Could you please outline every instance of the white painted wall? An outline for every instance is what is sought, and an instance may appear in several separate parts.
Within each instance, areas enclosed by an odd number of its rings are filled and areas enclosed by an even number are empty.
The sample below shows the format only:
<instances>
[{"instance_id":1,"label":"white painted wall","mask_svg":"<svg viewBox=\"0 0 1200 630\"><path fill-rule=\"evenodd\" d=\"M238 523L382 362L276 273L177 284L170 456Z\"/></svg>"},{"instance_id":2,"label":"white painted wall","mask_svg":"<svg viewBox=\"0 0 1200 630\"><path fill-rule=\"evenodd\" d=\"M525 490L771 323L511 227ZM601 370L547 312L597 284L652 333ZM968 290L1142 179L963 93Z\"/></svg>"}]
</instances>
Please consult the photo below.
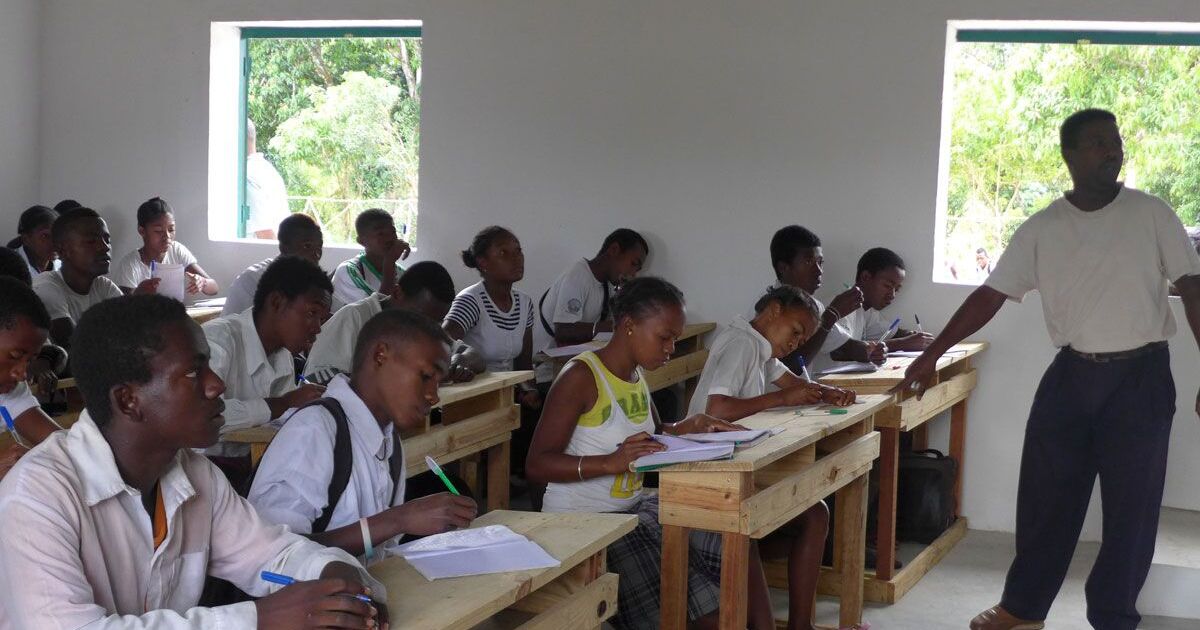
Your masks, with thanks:
<instances>
[{"instance_id":1,"label":"white painted wall","mask_svg":"<svg viewBox=\"0 0 1200 630\"><path fill-rule=\"evenodd\" d=\"M38 175L39 163L38 127L39 57L37 37L40 29L40 4L38 0L0 0L0 210L5 218L0 221L4 243L10 238L10 232L15 235L17 216L27 207L34 204L39 193Z\"/></svg>"},{"instance_id":2,"label":"white painted wall","mask_svg":"<svg viewBox=\"0 0 1200 630\"><path fill-rule=\"evenodd\" d=\"M426 25L420 256L445 261L461 284L472 280L454 255L485 222L509 225L522 239L528 257L526 291L537 295L571 259L592 253L608 230L622 224L645 231L653 242L649 271L669 277L685 289L695 319L724 320L742 310L771 279L766 245L774 229L796 221L815 229L824 238L830 288L849 278L860 251L880 243L894 247L909 260L913 278L896 311L908 318L917 309L930 329L944 323L968 290L930 282L946 19L1115 19L1200 21L1196 1L954 0L799 2L792 0L620 0L586 3L545 0L411 0L275 1L47 0L43 38L42 197L74 195L108 214L119 254L134 247L133 208L148 196L163 195L177 207L181 238L224 284L245 265L271 254L269 246L206 242L206 212L235 210L206 207L209 22L266 19L422 19ZM1036 298L1005 309L981 336L996 344L981 364L982 384L971 406L965 510L977 528L1011 530L1024 419L1035 385L1052 354ZM1177 422L1168 504L1200 508L1195 447L1200 439L1190 397L1199 385L1196 346L1186 334L1174 343L1182 409ZM347 251L327 251L327 266L349 255Z\"/></svg>"}]
</instances>

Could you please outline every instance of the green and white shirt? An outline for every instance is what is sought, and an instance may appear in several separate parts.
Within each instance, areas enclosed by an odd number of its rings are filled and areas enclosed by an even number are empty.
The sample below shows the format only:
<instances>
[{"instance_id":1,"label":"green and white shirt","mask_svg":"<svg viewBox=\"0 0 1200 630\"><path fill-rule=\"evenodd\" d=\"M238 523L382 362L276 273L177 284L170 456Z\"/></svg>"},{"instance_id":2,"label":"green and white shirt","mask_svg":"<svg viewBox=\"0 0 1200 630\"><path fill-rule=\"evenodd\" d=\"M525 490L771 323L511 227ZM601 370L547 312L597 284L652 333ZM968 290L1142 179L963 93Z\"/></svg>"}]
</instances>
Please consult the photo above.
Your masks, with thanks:
<instances>
[{"instance_id":1,"label":"green and white shirt","mask_svg":"<svg viewBox=\"0 0 1200 630\"><path fill-rule=\"evenodd\" d=\"M382 271L376 269L364 253L340 264L334 272L333 279L334 292L332 302L332 308L333 312L348 304L356 302L372 295L380 289L383 275ZM398 279L404 268L397 263L396 267Z\"/></svg>"}]
</instances>

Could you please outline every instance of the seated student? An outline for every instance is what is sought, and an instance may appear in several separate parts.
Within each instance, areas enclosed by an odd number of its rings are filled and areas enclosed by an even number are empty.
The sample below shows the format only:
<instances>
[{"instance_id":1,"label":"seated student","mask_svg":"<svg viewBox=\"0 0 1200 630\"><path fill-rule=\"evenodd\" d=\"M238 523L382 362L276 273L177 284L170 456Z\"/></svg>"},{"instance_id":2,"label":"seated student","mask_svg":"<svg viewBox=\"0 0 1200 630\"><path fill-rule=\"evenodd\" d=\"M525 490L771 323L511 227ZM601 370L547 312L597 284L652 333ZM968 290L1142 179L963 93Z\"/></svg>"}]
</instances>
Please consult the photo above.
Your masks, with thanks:
<instances>
[{"instance_id":1,"label":"seated student","mask_svg":"<svg viewBox=\"0 0 1200 630\"><path fill-rule=\"evenodd\" d=\"M802 374L806 366L813 366L820 353L820 349L826 344L839 348L846 344L848 360L881 363L886 359L886 351L878 344L854 340L841 320L862 307L863 297L861 289L856 285L837 295L827 307L814 297L822 282L824 259L820 240L815 233L799 225L790 225L780 229L774 234L770 244L771 261L776 277L775 286L784 285L796 287L812 296L821 314L816 331L799 348L782 359L783 363L794 372Z\"/></svg>"},{"instance_id":2,"label":"seated student","mask_svg":"<svg viewBox=\"0 0 1200 630\"><path fill-rule=\"evenodd\" d=\"M542 295L538 304L538 320L535 324L533 350L535 354L549 347L571 345L590 341L600 332L613 331L609 310L609 294L612 289L633 278L640 272L649 254L649 244L638 232L627 228L620 228L608 235L603 242L599 252L592 260L580 259L567 268ZM554 368L548 361L537 367L537 382L545 387L555 378Z\"/></svg>"},{"instance_id":3,"label":"seated student","mask_svg":"<svg viewBox=\"0 0 1200 630\"><path fill-rule=\"evenodd\" d=\"M29 363L27 369L28 375L26 380L38 389L37 394L47 399L56 389L59 376L65 373L67 368L67 354L64 349L49 342L47 337L40 350ZM0 278L6 277L15 279L31 290L32 280L25 260L16 251L0 247ZM39 297L38 304L42 305Z\"/></svg>"},{"instance_id":4,"label":"seated student","mask_svg":"<svg viewBox=\"0 0 1200 630\"><path fill-rule=\"evenodd\" d=\"M20 456L29 448L41 442L59 428L41 409L27 382L31 363L39 358L48 335L50 318L40 300L28 285L13 277L0 277L0 405L13 421L15 432L13 438L14 444L0 453L0 479L4 476ZM7 423L0 424L0 434L8 430Z\"/></svg>"},{"instance_id":5,"label":"seated student","mask_svg":"<svg viewBox=\"0 0 1200 630\"><path fill-rule=\"evenodd\" d=\"M283 415L285 411L321 397L325 387L309 384L298 385L292 355L307 350L321 329L321 322L328 318L332 286L323 271L312 262L296 256L280 256L268 267L258 286L253 307L239 314L207 322L201 327L211 349L211 368L225 383L225 430L243 429L264 424ZM207 452L235 481L249 472L248 447L238 444L222 443Z\"/></svg>"},{"instance_id":6,"label":"seated student","mask_svg":"<svg viewBox=\"0 0 1200 630\"><path fill-rule=\"evenodd\" d=\"M437 262L425 261L415 264L402 274L390 294L377 293L342 308L323 324L322 329L311 349L304 369L306 381L313 383L327 383L339 374L349 374L353 364L353 350L360 333L367 321L384 310L401 309L416 312L436 322L443 321L454 295L453 281L446 269ZM458 343L452 353L448 376L455 382L468 381L486 368L481 354L468 346Z\"/></svg>"},{"instance_id":7,"label":"seated student","mask_svg":"<svg viewBox=\"0 0 1200 630\"><path fill-rule=\"evenodd\" d=\"M468 527L478 510L474 500L444 492L405 502L405 459L399 432L424 426L426 415L438 399L438 383L449 368L448 339L435 322L415 312L395 308L373 316L362 329L354 349L353 373L335 376L322 399L299 410L276 435L260 464L248 497L265 521L281 524L320 543L371 559L373 549L392 548L402 534L427 535ZM336 466L334 457L339 430L349 439L349 477L340 493L332 489ZM296 467L296 461L305 462L301 475Z\"/></svg>"},{"instance_id":8,"label":"seated student","mask_svg":"<svg viewBox=\"0 0 1200 630\"><path fill-rule=\"evenodd\" d=\"M368 209L359 214L355 221L356 241L364 247L364 253L341 263L336 269L333 276L334 291L333 310L368 297L377 292L389 295L396 280L404 270L397 261L407 258L410 252L410 246L398 237L393 216L381 209Z\"/></svg>"},{"instance_id":9,"label":"seated student","mask_svg":"<svg viewBox=\"0 0 1200 630\"><path fill-rule=\"evenodd\" d=\"M157 295L122 297L99 305L83 316L72 361L87 410L69 431L57 432L22 459L0 484L0 558L0 628L306 628L318 626L366 628L370 622L387 623L384 609L353 598L372 591L381 603L387 599L381 588L348 553L316 544L281 527L266 524L208 460L189 451L215 444L221 424L223 382L208 366L208 349L199 329L178 301ZM231 581L260 600L213 608L197 607L207 575ZM303 580L281 589L260 579L264 570Z\"/></svg>"},{"instance_id":10,"label":"seated student","mask_svg":"<svg viewBox=\"0 0 1200 630\"><path fill-rule=\"evenodd\" d=\"M27 209L21 214L18 224L18 237L8 243L7 247L16 251L24 260L31 276L57 269L60 265L51 235L51 226L59 214L48 207L37 205Z\"/></svg>"},{"instance_id":11,"label":"seated student","mask_svg":"<svg viewBox=\"0 0 1200 630\"><path fill-rule=\"evenodd\" d=\"M293 214L280 222L277 233L279 254L283 256L294 255L307 259L319 266L323 250L323 236L320 225L311 217L303 214ZM252 265L240 273L229 287L226 301L221 313L221 317L227 317L251 308L259 281L266 269L276 258L272 257Z\"/></svg>"},{"instance_id":12,"label":"seated student","mask_svg":"<svg viewBox=\"0 0 1200 630\"><path fill-rule=\"evenodd\" d=\"M661 424L642 373L665 364L685 323L683 297L677 288L660 278L646 277L625 282L611 303L615 332L605 348L577 356L561 371L550 390L525 465L531 482L547 483L543 512L624 512L638 515L637 529L608 547L608 568L620 576L618 611L611 621L616 628L657 628L659 624L659 585L662 536L656 496L643 493L642 474L628 471L631 461L664 448L649 436L661 429L666 433L681 434L740 429L736 425L705 415L696 415L674 424ZM688 617L715 625L720 579L720 535L696 531L690 535L693 574L689 576ZM752 628L774 628L765 579L753 580L749 591ZM751 555L752 575L763 576L756 554Z\"/></svg>"},{"instance_id":13,"label":"seated student","mask_svg":"<svg viewBox=\"0 0 1200 630\"><path fill-rule=\"evenodd\" d=\"M34 279L33 288L46 307L52 319L50 337L55 344L69 349L75 323L87 309L100 302L123 295L120 289L104 275L109 272L111 258L110 236L105 221L92 209L80 207L64 211L52 225L52 239L62 261L62 268L38 274Z\"/></svg>"},{"instance_id":14,"label":"seated student","mask_svg":"<svg viewBox=\"0 0 1200 630\"><path fill-rule=\"evenodd\" d=\"M844 317L840 322L849 332L852 339L864 341L882 341L885 350L914 351L923 350L929 346L933 339L931 334L898 328L887 340L881 340L890 327L890 321L880 312L892 303L902 287L905 279L905 264L898 254L887 248L877 247L866 251L857 263L856 284L862 291L864 299L863 307ZM828 349L828 341L821 351L834 361L853 360L846 358L850 353L845 347Z\"/></svg>"},{"instance_id":15,"label":"seated student","mask_svg":"<svg viewBox=\"0 0 1200 630\"><path fill-rule=\"evenodd\" d=\"M175 240L176 226L172 208L165 200L155 197L141 204L137 210L138 233L143 243L142 247L129 253L118 262L111 274L112 279L124 293L155 293L160 280L152 277L151 261L157 264L179 264L185 267L185 293L189 295L200 293L211 296L219 291L219 284L207 274L187 247Z\"/></svg>"}]
</instances>

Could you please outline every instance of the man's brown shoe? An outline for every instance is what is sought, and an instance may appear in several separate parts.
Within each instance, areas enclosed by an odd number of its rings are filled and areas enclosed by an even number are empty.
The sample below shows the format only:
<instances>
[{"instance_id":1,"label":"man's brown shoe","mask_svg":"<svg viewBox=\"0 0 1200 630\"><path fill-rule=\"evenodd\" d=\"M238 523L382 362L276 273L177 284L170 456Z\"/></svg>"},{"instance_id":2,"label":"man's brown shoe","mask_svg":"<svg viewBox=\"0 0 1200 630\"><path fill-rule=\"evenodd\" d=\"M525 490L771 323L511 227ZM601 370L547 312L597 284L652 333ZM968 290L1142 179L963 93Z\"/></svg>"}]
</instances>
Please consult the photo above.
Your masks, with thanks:
<instances>
[{"instance_id":1,"label":"man's brown shoe","mask_svg":"<svg viewBox=\"0 0 1200 630\"><path fill-rule=\"evenodd\" d=\"M970 630L1043 630L1045 626L1043 622L1019 619L1011 614L1002 607L997 605L981 613L970 622Z\"/></svg>"}]
</instances>

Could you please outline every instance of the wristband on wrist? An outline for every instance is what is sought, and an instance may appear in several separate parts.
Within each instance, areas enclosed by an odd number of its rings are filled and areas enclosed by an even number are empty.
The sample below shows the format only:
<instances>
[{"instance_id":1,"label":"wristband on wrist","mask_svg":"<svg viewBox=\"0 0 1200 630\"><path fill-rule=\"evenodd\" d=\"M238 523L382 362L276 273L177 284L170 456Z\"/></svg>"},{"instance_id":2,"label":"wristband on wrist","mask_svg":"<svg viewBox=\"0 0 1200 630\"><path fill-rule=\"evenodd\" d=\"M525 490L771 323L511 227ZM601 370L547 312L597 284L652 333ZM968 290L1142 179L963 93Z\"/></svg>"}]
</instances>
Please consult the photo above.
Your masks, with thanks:
<instances>
[{"instance_id":1,"label":"wristband on wrist","mask_svg":"<svg viewBox=\"0 0 1200 630\"><path fill-rule=\"evenodd\" d=\"M369 526L367 517L362 517L359 522L363 539L364 555L366 561L369 563L373 556L373 544L371 538Z\"/></svg>"}]
</instances>

